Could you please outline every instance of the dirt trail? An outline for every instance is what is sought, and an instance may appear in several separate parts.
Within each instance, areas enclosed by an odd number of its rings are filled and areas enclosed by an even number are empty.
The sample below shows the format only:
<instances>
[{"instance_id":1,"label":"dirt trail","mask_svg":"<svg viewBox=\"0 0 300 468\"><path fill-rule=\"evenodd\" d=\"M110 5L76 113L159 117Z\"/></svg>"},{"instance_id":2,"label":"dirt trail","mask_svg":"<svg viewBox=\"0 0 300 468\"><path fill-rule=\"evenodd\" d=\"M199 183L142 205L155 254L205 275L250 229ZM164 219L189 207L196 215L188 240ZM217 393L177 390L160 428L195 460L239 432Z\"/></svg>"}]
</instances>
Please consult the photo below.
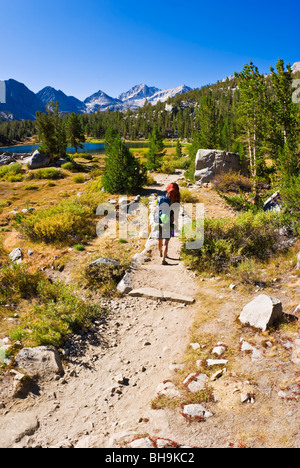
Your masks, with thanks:
<instances>
[{"instance_id":1,"label":"dirt trail","mask_svg":"<svg viewBox=\"0 0 300 468\"><path fill-rule=\"evenodd\" d=\"M182 304L126 296L109 302L114 312L107 325L100 325L98 331L99 339L95 345L89 344L83 356L77 356L67 364L65 378L46 384L40 391L40 395L31 394L26 400L15 403L6 414L0 416L0 425L5 426L10 435L10 423L15 424L15 418L30 425L32 420L37 422L33 435L22 437L19 446L43 446L43 447L84 445L90 447L109 447L114 445L113 438L122 433L149 433L166 437L171 437L168 421L157 412L150 409L150 402L156 395L156 387L171 376L170 365L179 361L188 343L188 333L193 320L196 305L186 306ZM153 250L148 262L135 272L133 279L134 287L156 287L177 293L194 296L198 290L192 274L187 271L180 260L180 246L178 238L170 243L168 266L162 266L157 249ZM164 190L167 184L179 176L159 176L157 190Z\"/></svg>"}]
</instances>

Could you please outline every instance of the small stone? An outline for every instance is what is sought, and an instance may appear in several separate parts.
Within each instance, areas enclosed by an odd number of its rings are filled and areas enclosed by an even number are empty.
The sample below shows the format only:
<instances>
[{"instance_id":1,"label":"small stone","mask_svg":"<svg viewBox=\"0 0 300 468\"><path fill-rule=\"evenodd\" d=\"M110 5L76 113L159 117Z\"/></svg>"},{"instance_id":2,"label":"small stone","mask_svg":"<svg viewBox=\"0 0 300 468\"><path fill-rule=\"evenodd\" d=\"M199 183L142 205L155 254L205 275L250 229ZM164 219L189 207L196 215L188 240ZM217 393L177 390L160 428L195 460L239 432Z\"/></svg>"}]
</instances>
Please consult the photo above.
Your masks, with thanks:
<instances>
[{"instance_id":1,"label":"small stone","mask_svg":"<svg viewBox=\"0 0 300 468\"><path fill-rule=\"evenodd\" d=\"M154 448L153 444L149 438L140 438L129 443L128 447L138 449L152 449Z\"/></svg>"},{"instance_id":2,"label":"small stone","mask_svg":"<svg viewBox=\"0 0 300 468\"><path fill-rule=\"evenodd\" d=\"M200 374L199 376L188 385L188 389L193 393L195 393L199 392L205 388L208 381L209 380L206 374Z\"/></svg>"},{"instance_id":3,"label":"small stone","mask_svg":"<svg viewBox=\"0 0 300 468\"><path fill-rule=\"evenodd\" d=\"M163 383L158 386L156 391L158 396L166 396L170 398L179 398L181 397L181 393L179 391L175 386L173 383L168 381L168 382Z\"/></svg>"},{"instance_id":4,"label":"small stone","mask_svg":"<svg viewBox=\"0 0 300 468\"><path fill-rule=\"evenodd\" d=\"M188 405L184 406L182 414L188 419L198 419L203 420L207 418L209 418L213 416L214 415L207 410L201 405L199 404L190 404L192 405Z\"/></svg>"},{"instance_id":5,"label":"small stone","mask_svg":"<svg viewBox=\"0 0 300 468\"><path fill-rule=\"evenodd\" d=\"M251 393L241 393L240 398L241 398L241 402L244 403L249 403L253 404L255 402L254 397Z\"/></svg>"},{"instance_id":6,"label":"small stone","mask_svg":"<svg viewBox=\"0 0 300 468\"><path fill-rule=\"evenodd\" d=\"M10 259L14 262L22 259L22 249L18 248L14 249L9 255Z\"/></svg>"},{"instance_id":7,"label":"small stone","mask_svg":"<svg viewBox=\"0 0 300 468\"><path fill-rule=\"evenodd\" d=\"M224 369L218 371L211 376L211 381L215 381L223 376L226 371L225 367Z\"/></svg>"},{"instance_id":8,"label":"small stone","mask_svg":"<svg viewBox=\"0 0 300 468\"><path fill-rule=\"evenodd\" d=\"M200 344L198 343L191 343L190 346L194 349L192 350L196 350L200 348Z\"/></svg>"},{"instance_id":9,"label":"small stone","mask_svg":"<svg viewBox=\"0 0 300 468\"><path fill-rule=\"evenodd\" d=\"M215 354L220 357L222 355L226 352L226 347L223 345L219 345L217 346L212 350L212 354Z\"/></svg>"},{"instance_id":10,"label":"small stone","mask_svg":"<svg viewBox=\"0 0 300 468\"><path fill-rule=\"evenodd\" d=\"M228 364L228 360L221 359L219 360L208 359L206 362L207 362L207 366L210 367L218 365L226 365Z\"/></svg>"}]
</instances>

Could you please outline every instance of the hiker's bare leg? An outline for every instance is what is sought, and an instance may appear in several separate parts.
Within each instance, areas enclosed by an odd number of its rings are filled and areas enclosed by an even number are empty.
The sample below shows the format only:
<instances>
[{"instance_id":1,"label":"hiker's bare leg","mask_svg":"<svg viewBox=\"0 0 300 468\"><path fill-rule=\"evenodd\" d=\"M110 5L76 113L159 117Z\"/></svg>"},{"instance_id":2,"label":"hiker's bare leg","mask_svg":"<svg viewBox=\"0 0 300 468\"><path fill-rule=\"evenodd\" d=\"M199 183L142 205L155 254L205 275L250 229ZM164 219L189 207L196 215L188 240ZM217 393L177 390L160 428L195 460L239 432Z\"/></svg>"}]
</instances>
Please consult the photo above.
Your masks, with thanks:
<instances>
[{"instance_id":1,"label":"hiker's bare leg","mask_svg":"<svg viewBox=\"0 0 300 468\"><path fill-rule=\"evenodd\" d=\"M161 239L159 239L159 249L160 255L162 258L163 254L163 240Z\"/></svg>"},{"instance_id":2,"label":"hiker's bare leg","mask_svg":"<svg viewBox=\"0 0 300 468\"><path fill-rule=\"evenodd\" d=\"M164 248L163 259L165 262L168 254L169 243L169 240L165 240Z\"/></svg>"}]
</instances>

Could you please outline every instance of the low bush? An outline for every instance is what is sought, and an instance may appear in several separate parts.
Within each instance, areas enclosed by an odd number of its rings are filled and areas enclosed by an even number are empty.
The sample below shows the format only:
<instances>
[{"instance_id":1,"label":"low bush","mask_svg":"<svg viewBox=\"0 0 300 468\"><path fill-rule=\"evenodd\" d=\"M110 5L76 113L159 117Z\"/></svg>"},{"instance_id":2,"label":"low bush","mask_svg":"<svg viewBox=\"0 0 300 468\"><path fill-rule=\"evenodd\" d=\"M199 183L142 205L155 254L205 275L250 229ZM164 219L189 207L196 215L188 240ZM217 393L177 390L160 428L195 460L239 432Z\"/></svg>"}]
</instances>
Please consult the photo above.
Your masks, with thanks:
<instances>
[{"instance_id":1,"label":"low bush","mask_svg":"<svg viewBox=\"0 0 300 468\"><path fill-rule=\"evenodd\" d=\"M91 218L94 214L93 210L88 204L84 204L76 200L68 200L51 207L37 211L22 220L21 228L24 233L30 240L51 243L57 243L68 244L73 243L72 238L76 236L81 237L95 235L95 228Z\"/></svg>"},{"instance_id":2,"label":"low bush","mask_svg":"<svg viewBox=\"0 0 300 468\"><path fill-rule=\"evenodd\" d=\"M184 188L180 190L181 202L184 203L197 203L199 202L199 198L192 193L189 189L185 188Z\"/></svg>"},{"instance_id":3,"label":"low bush","mask_svg":"<svg viewBox=\"0 0 300 468\"><path fill-rule=\"evenodd\" d=\"M103 315L103 310L97 305L87 303L76 294L72 287L67 286L62 283L51 283L48 281L39 283L38 294L39 303L33 307L33 312L31 320L27 324L31 331L30 338L37 346L45 345L49 345L59 346L64 338L68 336L72 333L77 332L84 327L88 327L91 323L91 319Z\"/></svg>"},{"instance_id":4,"label":"low bush","mask_svg":"<svg viewBox=\"0 0 300 468\"><path fill-rule=\"evenodd\" d=\"M180 169L187 170L190 166L190 159L185 157L179 158L170 158L170 156L166 156L163 161L162 167L160 168L159 172L168 174L172 174L176 173L176 170Z\"/></svg>"},{"instance_id":5,"label":"low bush","mask_svg":"<svg viewBox=\"0 0 300 468\"><path fill-rule=\"evenodd\" d=\"M29 191L35 191L39 190L39 186L31 184L28 184L24 186L24 190Z\"/></svg>"},{"instance_id":6,"label":"low bush","mask_svg":"<svg viewBox=\"0 0 300 468\"><path fill-rule=\"evenodd\" d=\"M23 313L20 317L18 326L11 329L10 336L13 341L21 340L23 345L37 346L44 345L49 345L60 346L64 338L74 332L78 332L81 328L89 326L92 318L103 315L103 311L99 306L90 304L77 295L72 287L63 284L58 282L52 282L45 277L41 272L33 273L29 273L24 266L14 264L6 267L1 270L0 281L0 301L4 302L8 301L17 303L21 300L27 300L27 306L23 305Z\"/></svg>"},{"instance_id":7,"label":"low bush","mask_svg":"<svg viewBox=\"0 0 300 468\"><path fill-rule=\"evenodd\" d=\"M81 244L76 244L74 247L75 250L78 251L83 251L85 250L85 246Z\"/></svg>"},{"instance_id":8,"label":"low bush","mask_svg":"<svg viewBox=\"0 0 300 468\"><path fill-rule=\"evenodd\" d=\"M108 296L115 293L117 285L121 280L130 264L123 263L118 266L97 264L88 265L85 269L83 275L83 280L90 288L99 290L103 295Z\"/></svg>"},{"instance_id":9,"label":"low bush","mask_svg":"<svg viewBox=\"0 0 300 468\"><path fill-rule=\"evenodd\" d=\"M73 176L73 179L72 179L74 183L79 184L83 184L85 182L85 178L83 174L77 174Z\"/></svg>"},{"instance_id":10,"label":"low bush","mask_svg":"<svg viewBox=\"0 0 300 468\"><path fill-rule=\"evenodd\" d=\"M213 184L216 189L221 192L234 192L239 193L240 191L247 192L251 192L253 186L253 182L248 178L237 172L230 171L230 172L217 175L213 181Z\"/></svg>"},{"instance_id":11,"label":"low bush","mask_svg":"<svg viewBox=\"0 0 300 468\"><path fill-rule=\"evenodd\" d=\"M191 235L185 234L183 248L183 255L187 264L199 271L205 271L210 270L219 272L227 270L230 266L240 264L243 260L252 258L263 260L268 258L278 250L280 237L279 228L283 226L283 219L279 214L259 212L255 213L248 212L231 219L204 219L204 244L201 249L193 250L185 250L185 244L186 240L193 239L192 231L193 233L195 228L195 223L190 226Z\"/></svg>"},{"instance_id":12,"label":"low bush","mask_svg":"<svg viewBox=\"0 0 300 468\"><path fill-rule=\"evenodd\" d=\"M8 200L0 200L0 215L3 212L4 208L9 207L7 206L11 206L11 202Z\"/></svg>"},{"instance_id":13,"label":"low bush","mask_svg":"<svg viewBox=\"0 0 300 468\"><path fill-rule=\"evenodd\" d=\"M245 212L249 211L253 212L257 212L258 210L257 206L255 206L254 201L247 198L245 194L240 191L240 195L234 195L232 196L226 195L222 193L217 190L218 193L221 198L230 206L235 210L241 212Z\"/></svg>"},{"instance_id":14,"label":"low bush","mask_svg":"<svg viewBox=\"0 0 300 468\"><path fill-rule=\"evenodd\" d=\"M1 269L0 276L0 296L1 300L6 299L12 297L15 299L21 298L24 299L30 299L37 295L38 284L42 277L40 273L29 274L25 268L20 265L12 264L5 267Z\"/></svg>"},{"instance_id":15,"label":"low bush","mask_svg":"<svg viewBox=\"0 0 300 468\"><path fill-rule=\"evenodd\" d=\"M22 176L23 171L23 167L21 163L13 163L13 164L0 167L0 180L6 180L10 182L18 182L23 180L23 174Z\"/></svg>"},{"instance_id":16,"label":"low bush","mask_svg":"<svg viewBox=\"0 0 300 468\"><path fill-rule=\"evenodd\" d=\"M44 169L39 169L30 173L29 178L29 179L44 180L57 180L64 177L61 171L61 170L53 168L42 168Z\"/></svg>"},{"instance_id":17,"label":"low bush","mask_svg":"<svg viewBox=\"0 0 300 468\"><path fill-rule=\"evenodd\" d=\"M66 163L61 166L62 169L65 170L73 172L76 171L76 164L74 162L70 161Z\"/></svg>"}]
</instances>

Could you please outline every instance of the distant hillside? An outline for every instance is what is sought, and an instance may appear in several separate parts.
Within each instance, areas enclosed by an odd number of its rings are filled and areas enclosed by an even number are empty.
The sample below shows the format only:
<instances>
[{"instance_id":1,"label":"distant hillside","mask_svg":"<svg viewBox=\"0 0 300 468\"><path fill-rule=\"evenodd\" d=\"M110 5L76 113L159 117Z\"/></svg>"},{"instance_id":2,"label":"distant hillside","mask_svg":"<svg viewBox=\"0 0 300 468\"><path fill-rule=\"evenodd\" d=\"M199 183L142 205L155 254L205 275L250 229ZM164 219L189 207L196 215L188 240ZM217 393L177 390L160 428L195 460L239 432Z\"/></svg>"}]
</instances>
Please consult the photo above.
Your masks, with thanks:
<instances>
[{"instance_id":1,"label":"distant hillside","mask_svg":"<svg viewBox=\"0 0 300 468\"><path fill-rule=\"evenodd\" d=\"M13 119L22 120L34 120L36 117L36 111L45 111L45 106L36 95L36 94L31 91L23 84L13 79L8 79L10 80L5 81L6 89L6 104L0 104L0 110L3 119L7 116L7 120L11 120L13 115Z\"/></svg>"},{"instance_id":2,"label":"distant hillside","mask_svg":"<svg viewBox=\"0 0 300 468\"><path fill-rule=\"evenodd\" d=\"M85 106L83 102L72 96L68 96L60 90L57 90L52 87L48 86L43 89L37 93L37 97L43 102L45 106L51 101L55 102L59 102L59 106L60 112L67 112L71 113L73 112L78 113L85 112Z\"/></svg>"}]
</instances>

